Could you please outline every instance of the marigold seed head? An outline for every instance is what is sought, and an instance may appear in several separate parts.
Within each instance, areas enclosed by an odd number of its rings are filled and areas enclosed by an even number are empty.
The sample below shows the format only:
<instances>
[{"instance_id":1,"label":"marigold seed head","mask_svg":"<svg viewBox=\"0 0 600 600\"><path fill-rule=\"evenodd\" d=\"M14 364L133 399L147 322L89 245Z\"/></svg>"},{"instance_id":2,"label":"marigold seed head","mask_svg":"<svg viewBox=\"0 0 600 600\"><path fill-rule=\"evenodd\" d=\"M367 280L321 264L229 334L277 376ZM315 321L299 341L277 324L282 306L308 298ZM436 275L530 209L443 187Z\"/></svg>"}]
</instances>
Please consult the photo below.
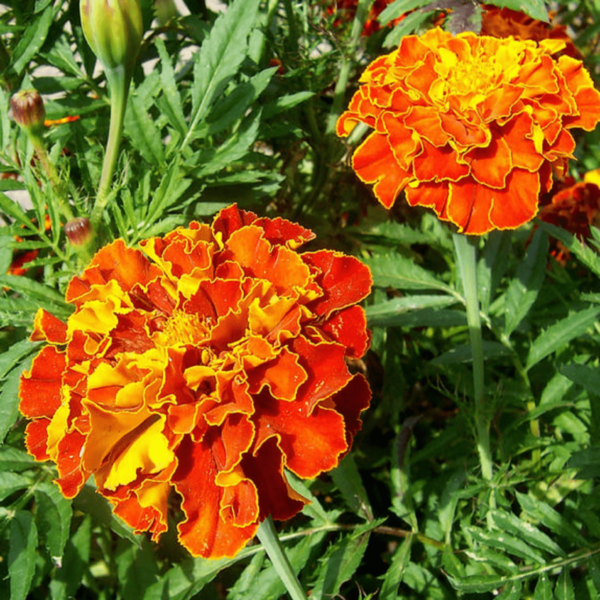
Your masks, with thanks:
<instances>
[{"instance_id":1,"label":"marigold seed head","mask_svg":"<svg viewBox=\"0 0 600 600\"><path fill-rule=\"evenodd\" d=\"M18 92L11 97L10 101L10 105L15 122L23 129L33 134L38 135L43 131L44 123L46 114L43 99L37 90L33 89L26 89Z\"/></svg>"},{"instance_id":2,"label":"marigold seed head","mask_svg":"<svg viewBox=\"0 0 600 600\"><path fill-rule=\"evenodd\" d=\"M65 299L76 308L65 324L42 309L36 316L32 340L47 342L20 381L20 411L30 420L26 433L27 450L38 460L53 460L57 466L57 482L66 497L74 497L93 474L98 491L113 504L115 512L138 532L149 531L155 541L168 527L168 499L179 496L184 517L178 525L179 540L193 555L214 558L235 555L256 533L259 523L269 515L280 521L292 517L308 502L288 484L285 469L307 479L334 468L350 448L371 395L364 375L350 372L347 362L364 356L370 341L364 309L356 304L369 294L372 282L369 270L355 258L331 251L297 252L298 248L314 237L311 231L283 219L260 218L233 205L219 213L211 226L197 223L142 242L139 249L128 248L120 239L99 250L84 273L70 282Z\"/></svg>"},{"instance_id":3,"label":"marigold seed head","mask_svg":"<svg viewBox=\"0 0 600 600\"><path fill-rule=\"evenodd\" d=\"M462 233L479 235L495 229L514 229L533 219L538 210L539 197L552 187L553 172L563 174L576 146L570 131L573 127L592 131L600 119L600 95L581 61L566 55L557 56L565 47L564 40L546 39L537 42L477 35L467 32L454 36L436 27L421 36L405 36L396 52L380 57L368 66L361 78L361 85L337 123L337 135L348 136L359 121L374 129L354 153L352 165L360 180L373 185L375 196L389 209L403 190L409 204L432 208L440 219L454 223Z\"/></svg>"},{"instance_id":4,"label":"marigold seed head","mask_svg":"<svg viewBox=\"0 0 600 600\"><path fill-rule=\"evenodd\" d=\"M143 25L139 0L80 0L80 6L81 20L84 34L91 48L106 70L112 70L118 68L124 68L126 72L131 72L137 60L143 34Z\"/></svg>"},{"instance_id":5,"label":"marigold seed head","mask_svg":"<svg viewBox=\"0 0 600 600\"><path fill-rule=\"evenodd\" d=\"M91 239L93 232L91 224L88 218L84 217L78 217L67 222L64 226L64 231L70 243L75 246L81 246L87 243Z\"/></svg>"}]
</instances>

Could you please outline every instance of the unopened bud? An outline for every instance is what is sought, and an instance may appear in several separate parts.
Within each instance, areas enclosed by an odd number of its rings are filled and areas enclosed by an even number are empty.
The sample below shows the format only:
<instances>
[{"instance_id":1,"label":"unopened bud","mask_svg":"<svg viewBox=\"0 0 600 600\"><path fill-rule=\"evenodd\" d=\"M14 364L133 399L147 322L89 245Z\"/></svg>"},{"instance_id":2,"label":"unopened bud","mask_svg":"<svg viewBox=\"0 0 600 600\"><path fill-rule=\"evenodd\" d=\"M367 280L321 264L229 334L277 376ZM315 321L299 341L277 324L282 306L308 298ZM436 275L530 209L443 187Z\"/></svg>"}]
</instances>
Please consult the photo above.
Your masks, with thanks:
<instances>
[{"instance_id":1,"label":"unopened bud","mask_svg":"<svg viewBox=\"0 0 600 600\"><path fill-rule=\"evenodd\" d=\"M78 217L67 222L64 226L65 233L70 243L75 246L81 246L87 243L91 239L93 231L89 219L82 217Z\"/></svg>"},{"instance_id":2,"label":"unopened bud","mask_svg":"<svg viewBox=\"0 0 600 600\"><path fill-rule=\"evenodd\" d=\"M143 35L143 29L141 12L139 0L80 0L81 20L84 34L90 46L106 70L111 70L122 66L127 72L131 72L136 62Z\"/></svg>"},{"instance_id":3,"label":"unopened bud","mask_svg":"<svg viewBox=\"0 0 600 600\"><path fill-rule=\"evenodd\" d=\"M46 115L43 100L38 91L34 89L27 89L18 92L11 97L10 104L14 120L22 128L28 132L37 135L42 132Z\"/></svg>"}]
</instances>

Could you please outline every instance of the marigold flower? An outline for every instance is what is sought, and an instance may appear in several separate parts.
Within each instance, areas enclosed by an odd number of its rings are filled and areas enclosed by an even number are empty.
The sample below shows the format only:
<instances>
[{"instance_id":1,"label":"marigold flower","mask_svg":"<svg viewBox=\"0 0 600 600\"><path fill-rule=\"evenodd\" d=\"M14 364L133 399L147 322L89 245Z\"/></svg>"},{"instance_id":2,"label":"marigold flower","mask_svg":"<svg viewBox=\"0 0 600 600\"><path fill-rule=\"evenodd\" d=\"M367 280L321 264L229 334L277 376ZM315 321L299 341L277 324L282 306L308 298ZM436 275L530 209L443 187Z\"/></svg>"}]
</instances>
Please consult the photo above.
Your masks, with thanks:
<instances>
[{"instance_id":1,"label":"marigold flower","mask_svg":"<svg viewBox=\"0 0 600 600\"><path fill-rule=\"evenodd\" d=\"M308 479L337 466L361 424L360 414L370 403L370 389L363 375L350 373L346 361L363 355L369 344L365 313L356 303L368 295L372 282L369 270L355 258L331 251L297 253L296 249L314 237L312 232L286 220L261 218L232 206L219 213L211 226L195 223L141 243L141 249L129 248L119 239L99 251L81 277L71 280L65 298L76 307L66 324L41 309L36 316L31 339L48 342L20 381L21 412L31 420L26 431L27 450L38 460L54 460L58 471L57 482L65 496L73 498L92 474L99 492L113 504L115 512L138 532L149 531L155 541L167 528L167 501L171 490L180 494L183 517L178 527L180 541L193 555L214 558L235 555L255 534L259 523L270 514L281 521L294 515L308 502L289 486L284 469Z\"/></svg>"},{"instance_id":2,"label":"marigold flower","mask_svg":"<svg viewBox=\"0 0 600 600\"><path fill-rule=\"evenodd\" d=\"M591 225L597 226L600 221L600 188L597 183L598 177L597 172L593 171L584 176L584 181L575 183L572 178L568 178L554 187L548 202L541 207L539 214L539 218L544 221L567 230L577 236L581 241L591 237ZM554 240L551 253L560 264L565 265L570 258L570 252L559 240Z\"/></svg>"},{"instance_id":3,"label":"marigold flower","mask_svg":"<svg viewBox=\"0 0 600 600\"><path fill-rule=\"evenodd\" d=\"M361 85L337 123L337 135L347 136L360 121L375 129L355 152L351 163L361 181L374 185L374 194L385 207L391 207L401 191L405 190L408 203L433 208L440 219L451 221L465 234L482 234L494 229L515 229L536 216L539 194L551 188L553 167L562 173L576 145L569 130L576 127L591 131L600 119L600 94L580 61L568 56L553 57L565 44L559 40L544 40L539 43L508 38L500 39L466 32L455 36L436 27L422 36L405 36L397 50L372 62L361 77Z\"/></svg>"}]
</instances>

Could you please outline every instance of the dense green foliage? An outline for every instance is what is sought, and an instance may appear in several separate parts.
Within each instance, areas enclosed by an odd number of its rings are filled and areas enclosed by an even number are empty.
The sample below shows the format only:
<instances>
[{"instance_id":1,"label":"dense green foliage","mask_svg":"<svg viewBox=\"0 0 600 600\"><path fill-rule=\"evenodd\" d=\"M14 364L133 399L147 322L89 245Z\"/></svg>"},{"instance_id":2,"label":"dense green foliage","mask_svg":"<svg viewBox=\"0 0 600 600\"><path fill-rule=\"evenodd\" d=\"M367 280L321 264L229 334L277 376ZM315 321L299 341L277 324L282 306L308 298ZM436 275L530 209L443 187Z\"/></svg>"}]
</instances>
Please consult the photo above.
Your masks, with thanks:
<instances>
[{"instance_id":1,"label":"dense green foliage","mask_svg":"<svg viewBox=\"0 0 600 600\"><path fill-rule=\"evenodd\" d=\"M324 10L324 2L232 0L223 12L213 12L200 0L186 2L191 13L158 25L149 0L141 3L146 32L128 103L123 142L113 190L97 239L100 244L121 236L130 245L196 219L207 219L232 201L261 215L287 217L318 233L313 245L351 252L371 266L376 287L366 307L373 338L369 355L354 367L367 373L374 397L352 451L334 472L313 482L294 482L313 503L279 529L289 556L311 598L476 598L593 599L600 595L600 435L600 254L600 230L585 244L555 227L533 223L513 232L495 232L479 239L477 271L484 339L486 403L491 421L492 481L482 478L475 443L470 347L462 285L456 266L451 226L399 200L391 212L383 209L349 168L349 151L359 143L359 133L342 142L334 134L335 120L346 105L364 66L407 34L428 29L437 13L427 1L396 0L380 17L383 24L412 8L429 7L368 37L360 35L364 11L349 23ZM211 561L191 558L176 542L175 523L157 546L127 529L89 483L73 502L64 499L55 485L52 465L34 462L24 449L24 422L18 413L18 379L40 345L26 341L39 306L64 319L71 308L63 301L66 284L90 258L65 241L61 203L68 198L75 216L90 215L98 184L109 121L109 103L104 77L83 37L77 3L60 0L8 1L0 17L0 218L0 541L0 598L113 598L266 600L286 593L260 545L251 545L234 559ZM47 119L82 118L47 129L45 138L60 181L54 185L36 160L30 143L9 116L10 94L32 86L45 96ZM569 29L593 76L599 75L600 5L591 1L553 6ZM597 131L580 138L574 176L600 166L600 139ZM495 2L543 18L547 9L541 0ZM566 267L551 259L548 244L558 238L573 252ZM7 273L16 256L38 250L24 277ZM12 198L26 190L31 201L25 209Z\"/></svg>"}]
</instances>

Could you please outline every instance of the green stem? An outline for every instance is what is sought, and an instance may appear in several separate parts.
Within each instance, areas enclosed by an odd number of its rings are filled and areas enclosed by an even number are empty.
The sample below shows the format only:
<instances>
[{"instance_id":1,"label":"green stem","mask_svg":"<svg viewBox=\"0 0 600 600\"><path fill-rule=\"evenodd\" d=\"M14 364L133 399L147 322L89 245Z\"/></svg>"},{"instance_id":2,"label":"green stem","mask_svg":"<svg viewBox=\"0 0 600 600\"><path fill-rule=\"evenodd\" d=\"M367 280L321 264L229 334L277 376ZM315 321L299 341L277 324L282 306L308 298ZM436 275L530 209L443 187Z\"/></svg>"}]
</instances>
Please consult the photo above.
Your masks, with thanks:
<instances>
[{"instance_id":1,"label":"green stem","mask_svg":"<svg viewBox=\"0 0 600 600\"><path fill-rule=\"evenodd\" d=\"M476 247L466 235L454 233L453 238L460 273L463 284L467 311L467 319L469 330L473 361L473 372L475 407L475 420L478 450L482 472L485 479L492 480L492 463L490 447L490 424L486 409L484 395L484 368L481 323L477 285L476 256Z\"/></svg>"},{"instance_id":2,"label":"green stem","mask_svg":"<svg viewBox=\"0 0 600 600\"><path fill-rule=\"evenodd\" d=\"M111 102L111 110L109 134L106 152L104 159L102 172L96 200L91 217L91 225L95 229L100 221L110 195L111 185L118 158L122 134L131 75L121 67L105 72L109 83Z\"/></svg>"},{"instance_id":3,"label":"green stem","mask_svg":"<svg viewBox=\"0 0 600 600\"><path fill-rule=\"evenodd\" d=\"M306 600L306 595L292 568L282 547L280 542L271 517L269 515L259 526L257 536L265 549L285 587L293 600Z\"/></svg>"},{"instance_id":4,"label":"green stem","mask_svg":"<svg viewBox=\"0 0 600 600\"><path fill-rule=\"evenodd\" d=\"M368 15L368 11L372 0L360 0L358 4L354 20L350 37L350 41L344 52L336 86L334 92L334 96L331 110L328 118L326 130L326 135L330 135L334 133L337 120L342 111L345 100L348 83L352 65L352 58L356 56L356 51L365 22Z\"/></svg>"}]
</instances>

